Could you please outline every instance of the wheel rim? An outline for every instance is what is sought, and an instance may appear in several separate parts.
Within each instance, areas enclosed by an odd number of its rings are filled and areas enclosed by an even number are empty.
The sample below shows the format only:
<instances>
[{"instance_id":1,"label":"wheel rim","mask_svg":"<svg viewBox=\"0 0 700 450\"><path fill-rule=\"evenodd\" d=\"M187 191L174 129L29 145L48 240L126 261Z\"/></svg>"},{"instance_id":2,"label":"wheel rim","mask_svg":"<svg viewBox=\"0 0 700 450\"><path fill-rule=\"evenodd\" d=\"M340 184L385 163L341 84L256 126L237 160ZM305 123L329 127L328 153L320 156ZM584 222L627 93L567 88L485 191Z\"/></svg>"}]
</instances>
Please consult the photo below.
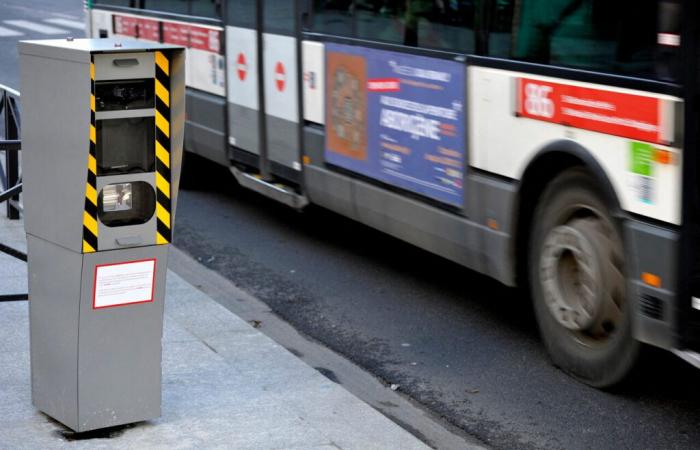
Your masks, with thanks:
<instances>
[{"instance_id":1,"label":"wheel rim","mask_svg":"<svg viewBox=\"0 0 700 450\"><path fill-rule=\"evenodd\" d=\"M600 278L600 265L596 259L593 248L583 235L576 228L566 225L562 225L553 229L549 234L545 242L540 266L541 280L545 293L545 299L551 313L559 324L570 330L577 331L584 331L591 326L601 306L600 284L595 282Z\"/></svg>"},{"instance_id":2,"label":"wheel rim","mask_svg":"<svg viewBox=\"0 0 700 450\"><path fill-rule=\"evenodd\" d=\"M578 204L561 213L559 223L550 230L543 243L539 265L540 280L544 299L550 314L558 324L572 333L579 342L587 346L601 345L613 337L622 324L624 301L624 279L621 266L621 249L612 225L595 212Z\"/></svg>"}]
</instances>

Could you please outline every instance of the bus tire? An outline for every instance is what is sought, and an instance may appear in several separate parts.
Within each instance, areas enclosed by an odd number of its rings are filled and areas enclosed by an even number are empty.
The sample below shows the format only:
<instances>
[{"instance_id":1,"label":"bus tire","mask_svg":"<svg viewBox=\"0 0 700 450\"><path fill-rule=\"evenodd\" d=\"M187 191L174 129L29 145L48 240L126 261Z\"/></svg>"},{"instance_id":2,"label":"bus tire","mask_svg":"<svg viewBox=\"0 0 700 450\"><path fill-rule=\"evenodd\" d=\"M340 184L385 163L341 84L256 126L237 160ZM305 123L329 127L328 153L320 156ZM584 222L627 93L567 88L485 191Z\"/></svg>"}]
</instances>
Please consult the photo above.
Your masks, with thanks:
<instances>
[{"instance_id":1,"label":"bus tire","mask_svg":"<svg viewBox=\"0 0 700 450\"><path fill-rule=\"evenodd\" d=\"M621 381L634 365L640 350L640 343L634 339L632 331L632 306L626 295L626 282L624 274L624 250L619 226L611 216L595 180L582 168L572 168L557 176L545 189L536 207L528 254L530 287L536 316L542 339L555 365L584 383L599 388L611 387Z\"/></svg>"}]
</instances>

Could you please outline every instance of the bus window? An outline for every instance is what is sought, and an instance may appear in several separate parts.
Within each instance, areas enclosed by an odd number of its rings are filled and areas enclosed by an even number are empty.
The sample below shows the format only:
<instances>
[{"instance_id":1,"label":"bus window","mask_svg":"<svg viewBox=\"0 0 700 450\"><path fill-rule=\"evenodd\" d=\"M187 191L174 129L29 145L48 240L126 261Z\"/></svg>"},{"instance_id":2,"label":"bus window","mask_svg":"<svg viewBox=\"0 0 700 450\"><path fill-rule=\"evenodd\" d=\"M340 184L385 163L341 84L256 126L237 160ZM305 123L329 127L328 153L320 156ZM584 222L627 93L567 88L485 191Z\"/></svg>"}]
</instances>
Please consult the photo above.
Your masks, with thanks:
<instances>
[{"instance_id":1,"label":"bus window","mask_svg":"<svg viewBox=\"0 0 700 450\"><path fill-rule=\"evenodd\" d=\"M496 0L489 30L489 55L540 63L627 75L667 79L669 74L661 74L656 61L659 52L657 48L657 35L662 25L659 20L669 21L669 11L664 15L663 4L674 3L667 0L622 0L618 1L592 0Z\"/></svg>"},{"instance_id":2,"label":"bus window","mask_svg":"<svg viewBox=\"0 0 700 450\"><path fill-rule=\"evenodd\" d=\"M264 0L263 8L264 24L264 30L267 32L287 34L294 34L295 30L295 0Z\"/></svg>"},{"instance_id":3,"label":"bus window","mask_svg":"<svg viewBox=\"0 0 700 450\"><path fill-rule=\"evenodd\" d=\"M188 14L188 4L187 0L144 0L144 9L162 12L181 14Z\"/></svg>"},{"instance_id":4,"label":"bus window","mask_svg":"<svg viewBox=\"0 0 700 450\"><path fill-rule=\"evenodd\" d=\"M228 0L226 6L226 11L227 19L226 24L228 25L253 29L257 29L257 20L256 16L257 12L257 0Z\"/></svg>"},{"instance_id":5,"label":"bus window","mask_svg":"<svg viewBox=\"0 0 700 450\"><path fill-rule=\"evenodd\" d=\"M137 0L93 0L92 4L109 5L120 6L133 8L137 7Z\"/></svg>"},{"instance_id":6,"label":"bus window","mask_svg":"<svg viewBox=\"0 0 700 450\"><path fill-rule=\"evenodd\" d=\"M415 45L415 43L411 43L412 36L405 36L404 22L404 18L406 14L406 0L357 0L355 3L355 16L357 37L362 39L375 40L399 44L410 45Z\"/></svg>"},{"instance_id":7,"label":"bus window","mask_svg":"<svg viewBox=\"0 0 700 450\"><path fill-rule=\"evenodd\" d=\"M216 18L216 19L220 18L221 4L222 0L190 0L190 9L189 14L193 16L201 17Z\"/></svg>"},{"instance_id":8,"label":"bus window","mask_svg":"<svg viewBox=\"0 0 700 450\"><path fill-rule=\"evenodd\" d=\"M495 11L490 24L488 39L488 52L489 56L504 58L510 58L511 30L513 23L513 17L514 1L510 0L494 0L493 5Z\"/></svg>"},{"instance_id":9,"label":"bus window","mask_svg":"<svg viewBox=\"0 0 700 450\"><path fill-rule=\"evenodd\" d=\"M409 14L410 20L406 20L407 30L415 30L419 47L449 50L464 53L473 53L475 49L474 19L477 0L453 0L449 1L437 0L410 0L409 5Z\"/></svg>"},{"instance_id":10,"label":"bus window","mask_svg":"<svg viewBox=\"0 0 700 450\"><path fill-rule=\"evenodd\" d=\"M353 26L352 22L353 16L353 0L315 0L313 6L313 15L312 30L315 32L346 36L352 36L353 32Z\"/></svg>"},{"instance_id":11,"label":"bus window","mask_svg":"<svg viewBox=\"0 0 700 450\"><path fill-rule=\"evenodd\" d=\"M477 0L357 0L356 6L357 35L361 38L388 42L411 46L449 50L464 53L474 52L474 19Z\"/></svg>"}]
</instances>

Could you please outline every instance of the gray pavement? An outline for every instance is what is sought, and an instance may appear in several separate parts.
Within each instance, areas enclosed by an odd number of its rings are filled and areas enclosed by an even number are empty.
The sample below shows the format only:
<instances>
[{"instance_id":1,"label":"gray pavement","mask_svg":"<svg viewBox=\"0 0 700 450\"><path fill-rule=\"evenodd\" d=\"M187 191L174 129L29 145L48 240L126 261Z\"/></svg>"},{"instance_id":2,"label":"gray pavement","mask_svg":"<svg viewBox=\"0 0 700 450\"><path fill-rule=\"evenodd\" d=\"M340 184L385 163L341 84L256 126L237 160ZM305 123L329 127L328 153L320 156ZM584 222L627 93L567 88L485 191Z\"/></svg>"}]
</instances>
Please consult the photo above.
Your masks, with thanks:
<instances>
[{"instance_id":1,"label":"gray pavement","mask_svg":"<svg viewBox=\"0 0 700 450\"><path fill-rule=\"evenodd\" d=\"M273 449L413 449L428 448L425 444L337 384L328 379L170 270L166 290L165 322L163 340L163 416L157 420L114 429L108 433L85 440L73 440L67 429L34 409L31 403L28 334L28 302L0 302L0 445L0 449L67 448L122 448L177 449L200 448ZM20 261L15 262L0 254L0 291L26 288L26 269ZM25 249L21 222L11 222L3 217L0 221L0 242Z\"/></svg>"}]
</instances>

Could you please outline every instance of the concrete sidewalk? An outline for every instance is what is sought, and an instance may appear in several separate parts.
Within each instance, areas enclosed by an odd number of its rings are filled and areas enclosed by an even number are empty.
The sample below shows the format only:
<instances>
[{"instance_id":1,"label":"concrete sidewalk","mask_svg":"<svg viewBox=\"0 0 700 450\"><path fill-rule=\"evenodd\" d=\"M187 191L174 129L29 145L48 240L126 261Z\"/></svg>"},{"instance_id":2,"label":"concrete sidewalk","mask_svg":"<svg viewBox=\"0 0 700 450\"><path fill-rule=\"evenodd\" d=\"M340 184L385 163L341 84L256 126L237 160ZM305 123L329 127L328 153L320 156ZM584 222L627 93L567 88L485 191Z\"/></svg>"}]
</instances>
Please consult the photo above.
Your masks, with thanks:
<instances>
[{"instance_id":1,"label":"concrete sidewalk","mask_svg":"<svg viewBox=\"0 0 700 450\"><path fill-rule=\"evenodd\" d=\"M166 291L165 322L163 341L163 388L162 417L158 420L112 429L105 433L95 433L91 439L75 440L69 430L35 410L31 404L28 332L28 302L0 302L0 449L71 448L141 448L156 449L223 448L248 449L415 449L428 447L409 433L338 385L328 379L174 273L169 271ZM0 252L0 294L26 292L26 265ZM0 220L0 243L24 250L26 246L21 222L11 222L4 218Z\"/></svg>"}]
</instances>

